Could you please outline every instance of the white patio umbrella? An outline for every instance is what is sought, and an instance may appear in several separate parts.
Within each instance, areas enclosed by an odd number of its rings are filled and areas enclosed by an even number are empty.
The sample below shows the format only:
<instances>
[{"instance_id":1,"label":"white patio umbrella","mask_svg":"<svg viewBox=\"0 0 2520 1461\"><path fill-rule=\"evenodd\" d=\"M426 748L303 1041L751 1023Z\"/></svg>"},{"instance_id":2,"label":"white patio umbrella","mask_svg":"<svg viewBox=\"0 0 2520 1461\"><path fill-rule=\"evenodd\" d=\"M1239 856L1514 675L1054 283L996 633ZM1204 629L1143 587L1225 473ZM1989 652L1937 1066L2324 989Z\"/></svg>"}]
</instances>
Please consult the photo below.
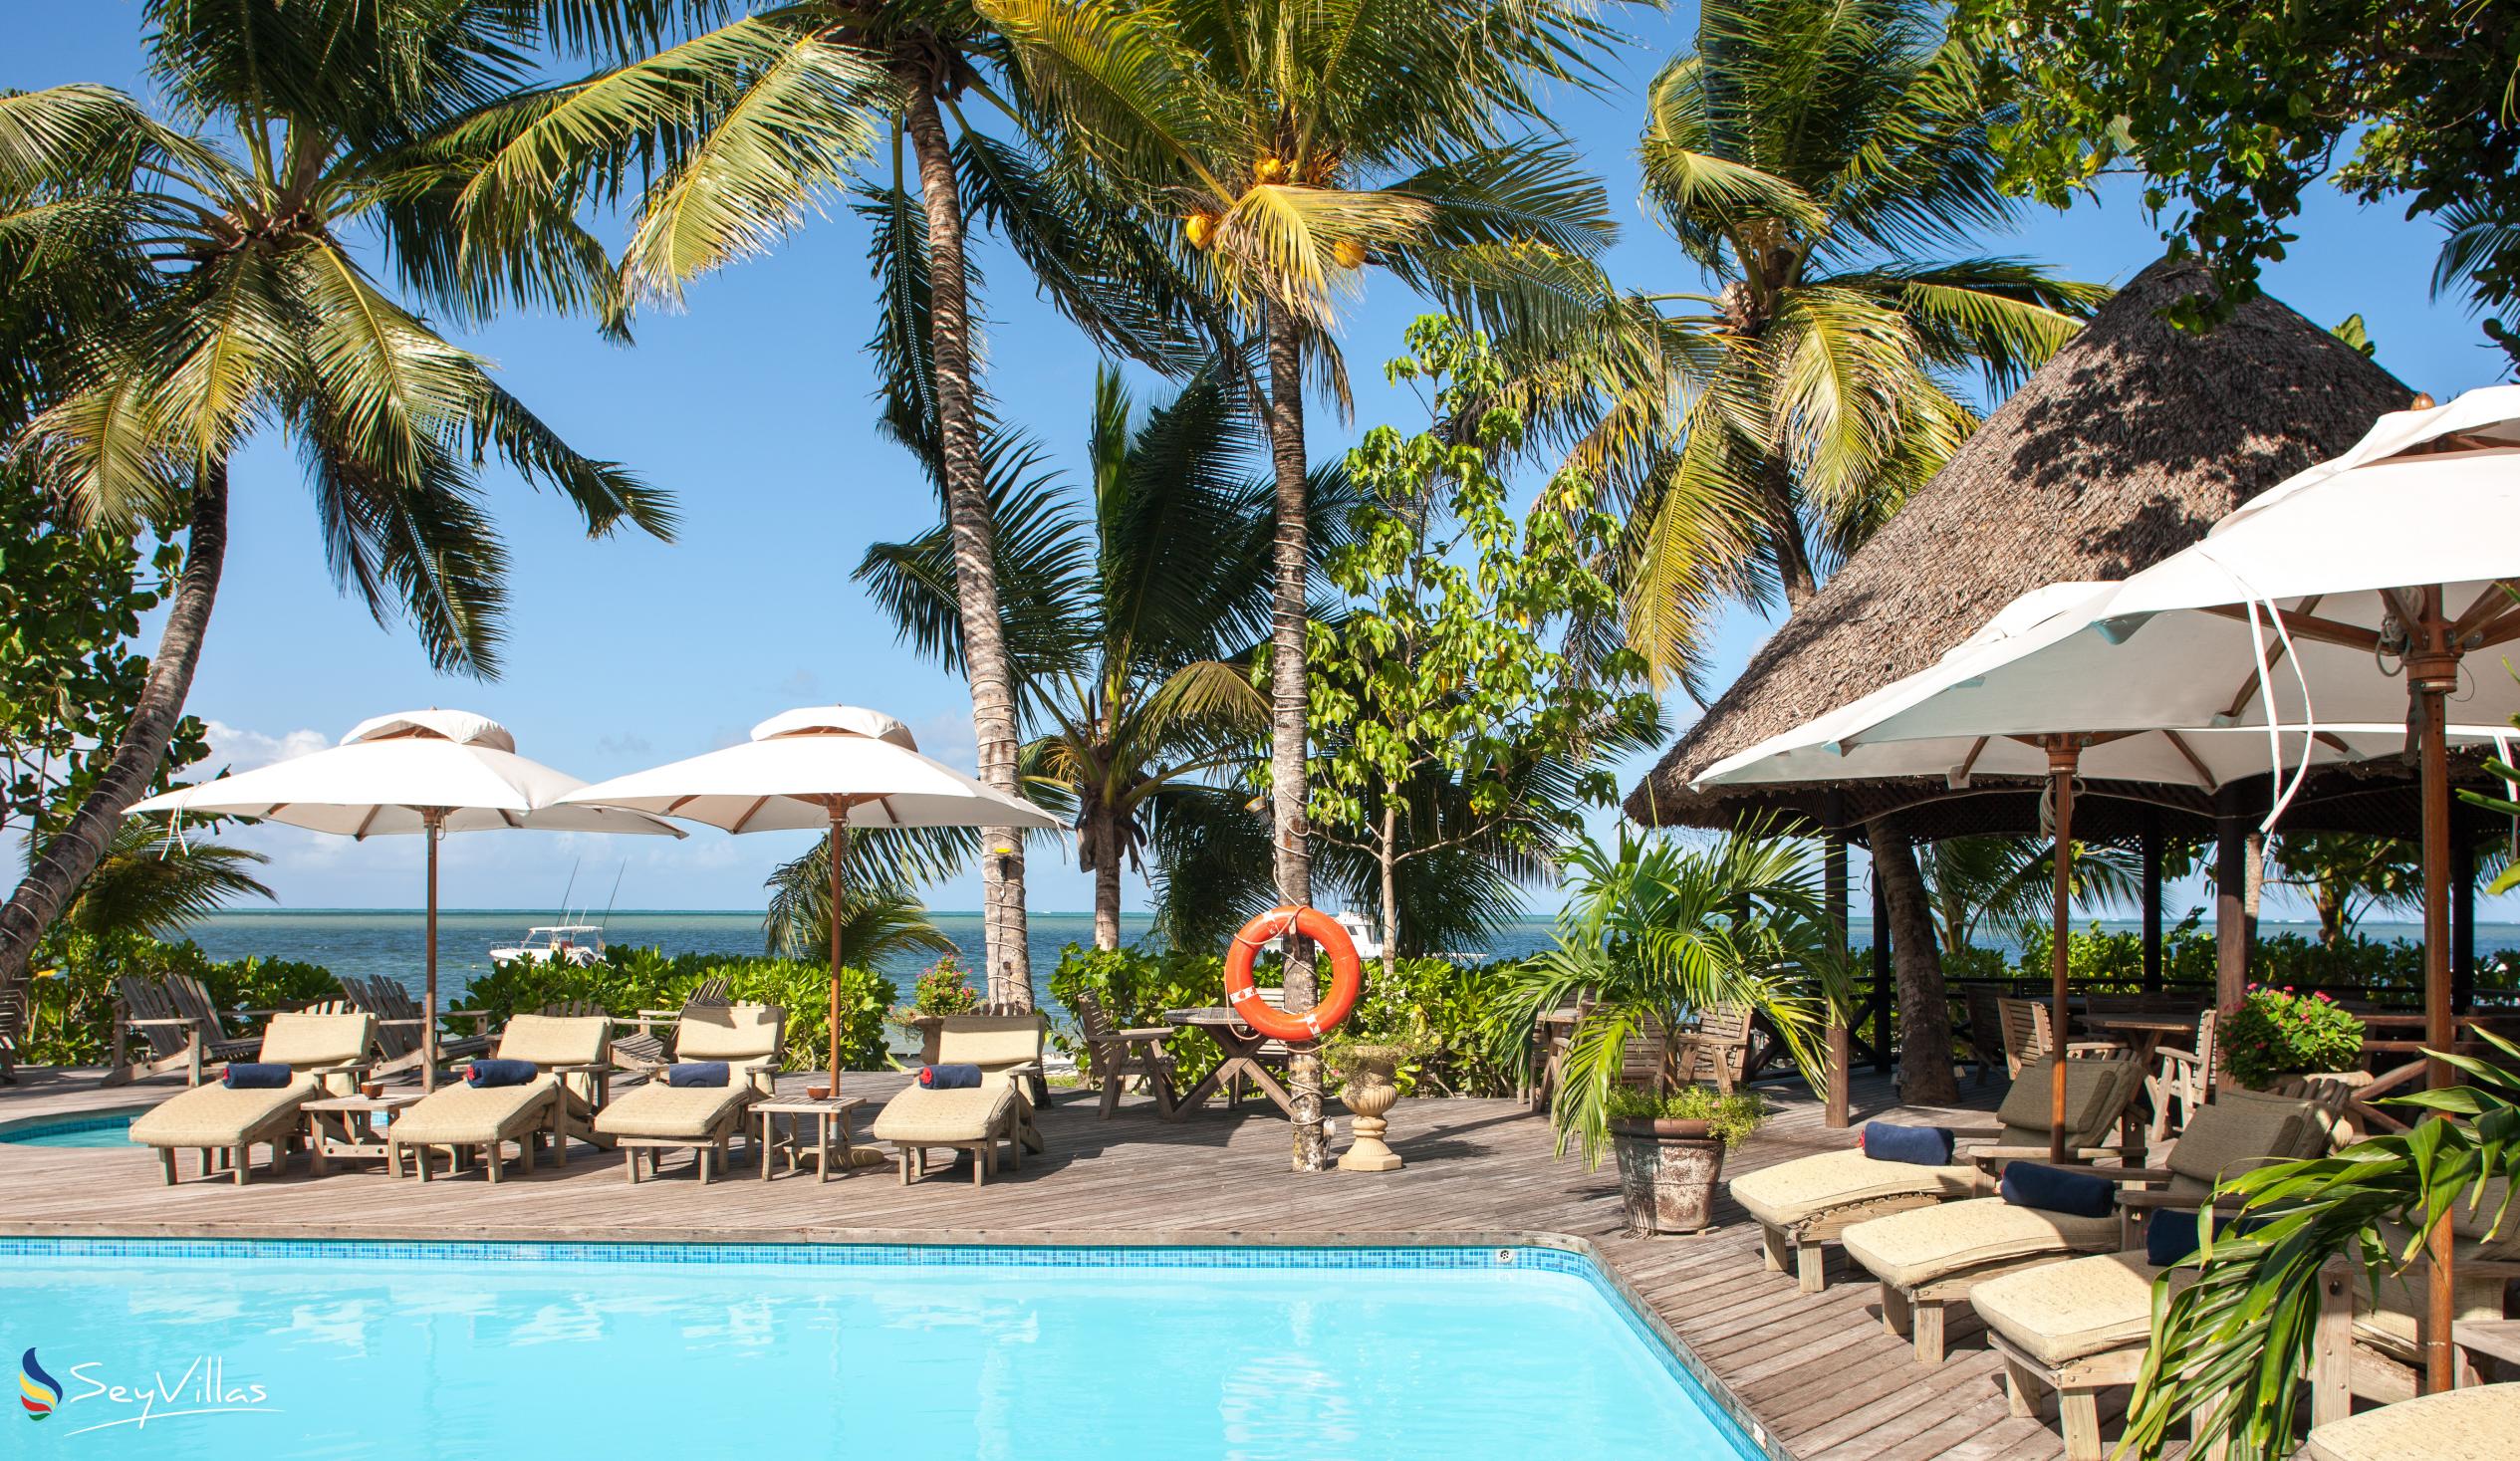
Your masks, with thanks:
<instances>
[{"instance_id":1,"label":"white patio umbrella","mask_svg":"<svg viewBox=\"0 0 2520 1461\"><path fill-rule=\"evenodd\" d=\"M760 723L745 743L576 790L565 799L572 804L617 807L699 821L737 833L825 828L830 836L832 1085L838 1091L843 882L848 827L1007 827L1053 829L1062 824L1032 805L1004 794L917 752L908 726L886 714L857 706L835 705L795 709Z\"/></svg>"},{"instance_id":2,"label":"white patio umbrella","mask_svg":"<svg viewBox=\"0 0 2520 1461\"><path fill-rule=\"evenodd\" d=\"M377 836L426 834L425 1088L434 1089L436 1049L438 842L446 833L486 830L540 830L684 837L673 825L635 812L558 805L560 798L586 783L515 753L514 738L502 725L466 711L431 709L382 715L358 724L335 747L236 775L173 790L133 805L129 815L196 813L247 816L362 840Z\"/></svg>"},{"instance_id":3,"label":"white patio umbrella","mask_svg":"<svg viewBox=\"0 0 2520 1461\"><path fill-rule=\"evenodd\" d=\"M2499 726L2520 710L2520 683L2499 664L2465 665L2465 657L2520 640L2520 546L2507 529L2520 518L2520 386L2496 386L2385 417L2347 454L2302 472L2225 517L2199 543L1977 655L1950 683L1891 686L1868 710L1870 725L1835 727L1839 744L1959 737L2035 737L2049 750L2065 838L2074 768L2085 749L2128 733L2165 728L2254 727L2268 739L2270 763L2283 765L2281 730L2405 719L2419 749L2423 830L2426 1043L2435 1050L2452 1045L2447 894L2449 851L2448 701L2456 695L2462 722ZM2449 1229L2435 1231L2427 1360L2432 1384L2450 1379ZM2303 769L2299 761L2266 824L2273 826ZM2447 1083L2447 1065L2431 1063L2432 1084Z\"/></svg>"}]
</instances>

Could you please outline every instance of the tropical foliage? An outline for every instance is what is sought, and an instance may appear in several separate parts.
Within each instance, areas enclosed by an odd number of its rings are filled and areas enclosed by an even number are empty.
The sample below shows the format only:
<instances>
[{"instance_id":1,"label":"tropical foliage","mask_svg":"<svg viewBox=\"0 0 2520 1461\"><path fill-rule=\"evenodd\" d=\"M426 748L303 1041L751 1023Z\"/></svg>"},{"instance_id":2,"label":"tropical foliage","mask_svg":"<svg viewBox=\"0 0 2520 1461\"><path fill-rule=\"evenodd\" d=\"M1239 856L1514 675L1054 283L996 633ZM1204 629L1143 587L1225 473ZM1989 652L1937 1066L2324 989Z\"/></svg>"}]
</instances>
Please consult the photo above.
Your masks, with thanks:
<instances>
[{"instance_id":1,"label":"tropical foliage","mask_svg":"<svg viewBox=\"0 0 2520 1461\"><path fill-rule=\"evenodd\" d=\"M2102 299L2101 289L2060 280L2020 259L1947 252L2010 224L2015 206L1998 191L1989 131L2006 115L1977 90L1975 52L1941 33L1941 6L1925 0L1713 0L1700 8L1696 45L1653 78L1638 154L1646 209L1708 281L1705 290L1620 293L1598 284L1592 316L1570 335L1525 335L1522 373L1534 420L1573 438L1572 464L1597 475L1625 510L1628 536L1621 553L1627 638L1653 666L1703 699L1707 625L1725 602L1795 608L1934 471L1976 424L1959 385L1972 372L2000 394L2048 358Z\"/></svg>"},{"instance_id":2,"label":"tropical foliage","mask_svg":"<svg viewBox=\"0 0 2520 1461\"><path fill-rule=\"evenodd\" d=\"M2460 289L2489 310L2520 302L2520 121L2513 88L2520 22L2510 7L2453 0L2388 5L2355 0L2303 5L2204 5L2148 0L2094 7L2075 0L1961 0L1952 19L1955 33L1987 48L1994 92L2018 108L1993 134L2007 186L2061 207L2103 171L2131 163L2147 176L2143 201L2173 246L2199 252L2215 270L2221 298L2185 302L2182 319L2209 323L2256 294L2261 266L2283 257L2306 190L2325 177L2360 202L2401 201L2407 216L2431 215L2446 232L2432 281L2436 293ZM2520 362L2520 343L2496 320L2486 332Z\"/></svg>"},{"instance_id":3,"label":"tropical foliage","mask_svg":"<svg viewBox=\"0 0 2520 1461\"><path fill-rule=\"evenodd\" d=\"M292 961L255 958L214 960L190 940L166 941L126 925L94 928L57 925L39 948L29 994L28 1031L18 1059L31 1065L102 1066L110 1053L117 998L116 979L126 976L158 979L172 973L199 979L218 1008L269 1010L340 995L331 973L322 966Z\"/></svg>"},{"instance_id":4,"label":"tropical foliage","mask_svg":"<svg viewBox=\"0 0 2520 1461\"><path fill-rule=\"evenodd\" d=\"M1499 1053L1525 1050L1539 1015L1590 999L1590 1012L1576 1031L1552 1110L1560 1150L1577 1141L1589 1166L1602 1158L1631 1041L1663 1042L1699 1011L1725 1004L1747 1007L1768 1021L1816 1089L1821 1061L1816 1042L1831 1001L1845 999L1845 972L1822 901L1819 871L1803 847L1752 828L1694 848L1671 841L1639 841L1623 830L1615 847L1586 840L1567 850L1568 899L1557 920L1556 946L1522 963L1509 974L1489 1036Z\"/></svg>"},{"instance_id":5,"label":"tropical foliage","mask_svg":"<svg viewBox=\"0 0 2520 1461\"><path fill-rule=\"evenodd\" d=\"M1709 1123L1708 1133L1729 1151L1750 1137L1768 1114L1766 1099L1755 1092L1721 1093L1707 1086L1693 1084L1666 1091L1622 1086L1612 1092L1605 1110L1609 1121L1701 1120Z\"/></svg>"},{"instance_id":6,"label":"tropical foliage","mask_svg":"<svg viewBox=\"0 0 2520 1461\"><path fill-rule=\"evenodd\" d=\"M728 978L733 1000L780 1006L785 1012L783 1070L800 1071L830 1070L830 966L827 961L689 953L667 956L656 949L612 945L594 966L516 961L499 964L488 974L474 979L464 999L465 1008L489 1012L494 1027L514 1014L572 1001L589 1001L616 1013L641 1009L678 1009L704 979ZM843 970L841 993L841 1068L848 1070L882 1070L889 1067L884 1020L897 991L889 978L855 964Z\"/></svg>"},{"instance_id":7,"label":"tropical foliage","mask_svg":"<svg viewBox=\"0 0 2520 1461\"><path fill-rule=\"evenodd\" d=\"M36 381L42 399L14 443L80 525L183 532L186 551L153 661L105 769L43 850L0 920L0 981L16 975L37 936L96 862L123 813L156 778L179 717L223 564L231 457L252 436L274 428L300 450L333 575L378 618L408 623L436 668L486 675L496 668L507 559L481 498L489 458L565 496L594 536L630 525L662 536L672 522L663 498L619 466L578 453L495 379L486 362L448 340L424 312L467 323L520 300L599 308L611 297L601 250L575 217L579 195L566 189L519 201L502 236L456 246L450 185L417 145L429 130L527 82L532 13L504 0L196 4L151 0L148 78L169 106L162 120L120 91L78 84L0 98L0 233L51 329L9 340L15 376ZM349 244L374 238L384 280Z\"/></svg>"},{"instance_id":8,"label":"tropical foliage","mask_svg":"<svg viewBox=\"0 0 2520 1461\"><path fill-rule=\"evenodd\" d=\"M2434 1227L2448 1221L2463 1240L2510 1233L2520 1160L2520 1047L2479 1030L2492 1049L2486 1057L2447 1056L2463 1084L2389 1099L2399 1107L2447 1118L2418 1120L2407 1130L2361 1141L2327 1157L2274 1164L2230 1176L2217 1191L2240 1210L2208 1236L2191 1272L2166 1273L2156 1282L2152 1339L2128 1416L2126 1445L2134 1454L2156 1455L2175 1425L2193 1417L2196 1445L2227 1437L2234 1455L2270 1461L2295 1454L2300 1377L2311 1355L2327 1264L2343 1258L2359 1268L2370 1287L2426 1282L2421 1258Z\"/></svg>"},{"instance_id":9,"label":"tropical foliage","mask_svg":"<svg viewBox=\"0 0 2520 1461\"><path fill-rule=\"evenodd\" d=\"M2276 1076L2353 1070L2362 1063L2365 1028L2361 1020L2339 1006L2324 992L2297 994L2293 986L2272 988L2252 983L2237 1006L2224 1011L2216 1039L2229 1074L2246 1088L2265 1089Z\"/></svg>"},{"instance_id":10,"label":"tropical foliage","mask_svg":"<svg viewBox=\"0 0 2520 1461\"><path fill-rule=\"evenodd\" d=\"M1506 485L1490 463L1519 444L1520 422L1510 409L1487 409L1504 376L1484 337L1467 335L1446 317L1424 317L1407 332L1408 354L1389 365L1393 380L1413 382L1425 396L1432 424L1412 437L1386 425L1372 429L1348 460L1361 500L1351 516L1352 541L1330 556L1326 577L1346 596L1333 622L1317 618L1311 629L1311 809L1316 836L1366 853L1375 862L1386 973L1398 957L1402 926L1400 864L1457 849L1540 859L1580 827L1583 808L1616 800L1608 758L1652 743L1660 720L1634 653L1570 657L1556 640L1570 622L1605 616L1615 601L1611 586L1593 570L1616 525L1572 474L1548 486L1519 523L1506 507Z\"/></svg>"},{"instance_id":11,"label":"tropical foliage","mask_svg":"<svg viewBox=\"0 0 2520 1461\"><path fill-rule=\"evenodd\" d=\"M2054 918L2053 841L2027 838L1972 837L1943 840L1920 849L1918 860L1934 915L1939 948L1946 963L1965 959L1988 930L2018 936ZM2125 904L2139 894L2140 864L2133 851L2119 846L2076 844L2071 863L2074 907L2088 909Z\"/></svg>"}]
</instances>

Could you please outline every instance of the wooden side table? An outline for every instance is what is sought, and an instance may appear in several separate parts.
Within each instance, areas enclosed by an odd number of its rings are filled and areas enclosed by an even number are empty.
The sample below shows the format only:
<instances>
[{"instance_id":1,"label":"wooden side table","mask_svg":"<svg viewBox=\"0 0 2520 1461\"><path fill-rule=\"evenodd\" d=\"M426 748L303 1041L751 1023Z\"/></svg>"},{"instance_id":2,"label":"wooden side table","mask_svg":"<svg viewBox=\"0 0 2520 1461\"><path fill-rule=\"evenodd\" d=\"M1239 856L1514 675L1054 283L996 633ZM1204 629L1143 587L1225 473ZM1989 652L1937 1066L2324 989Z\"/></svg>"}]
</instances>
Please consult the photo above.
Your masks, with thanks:
<instances>
[{"instance_id":1,"label":"wooden side table","mask_svg":"<svg viewBox=\"0 0 2520 1461\"><path fill-rule=\"evenodd\" d=\"M762 1181L771 1179L773 1150L786 1150L791 1174L801 1165L807 1147L801 1138L802 1124L811 1117L816 1130L811 1149L816 1157L819 1181L830 1181L836 1157L841 1168L854 1174L854 1143L851 1128L853 1114L869 1100L863 1097L813 1099L809 1097L775 1097L755 1102L750 1109L761 1119L759 1146ZM778 1135L778 1119L787 1117L786 1136Z\"/></svg>"},{"instance_id":2,"label":"wooden side table","mask_svg":"<svg viewBox=\"0 0 2520 1461\"><path fill-rule=\"evenodd\" d=\"M357 1095L319 1098L302 1104L308 1123L307 1137L311 1175L325 1176L330 1158L362 1158L388 1159L389 1153L382 1134L377 1128L377 1115L395 1112L421 1101L424 1094L415 1090L389 1093L374 1097Z\"/></svg>"}]
</instances>

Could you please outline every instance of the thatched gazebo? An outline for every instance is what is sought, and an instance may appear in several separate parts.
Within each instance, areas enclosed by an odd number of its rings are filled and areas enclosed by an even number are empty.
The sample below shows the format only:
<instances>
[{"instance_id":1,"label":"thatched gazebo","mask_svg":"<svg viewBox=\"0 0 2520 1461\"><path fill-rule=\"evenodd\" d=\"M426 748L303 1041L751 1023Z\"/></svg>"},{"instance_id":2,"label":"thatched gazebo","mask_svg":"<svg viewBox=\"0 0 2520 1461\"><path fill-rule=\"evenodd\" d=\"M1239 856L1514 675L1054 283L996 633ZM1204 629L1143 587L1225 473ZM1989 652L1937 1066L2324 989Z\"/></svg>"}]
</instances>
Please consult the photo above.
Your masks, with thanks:
<instances>
[{"instance_id":1,"label":"thatched gazebo","mask_svg":"<svg viewBox=\"0 0 2520 1461\"><path fill-rule=\"evenodd\" d=\"M2260 297L2206 335L2175 331L2160 315L2172 300L2210 287L2194 262L2165 258L2144 270L1975 431L1940 472L1760 648L1740 675L1626 799L1628 815L1646 825L1729 827L1752 815L1776 816L1791 830L1870 845L1875 852L1875 966L1883 974L1883 944L1931 927L1908 844L1962 835L2036 832L2039 782L1980 778L1958 791L1937 780L1691 789L1690 781L1719 760L1931 664L2020 594L2059 581L2123 579L2191 544L2229 510L2309 464L2350 447L2382 412L2406 408L2414 392L2365 356L2275 300ZM2266 806L2262 779L2214 791L2095 781L2077 800L2076 832L2087 840L2140 842L2146 848L2148 974L2157 980L2159 843L2163 837L2221 837L2226 974L2245 966L2237 897L2244 835ZM2287 813L2287 827L2410 832L2414 805L2387 767L2321 775Z\"/></svg>"}]
</instances>

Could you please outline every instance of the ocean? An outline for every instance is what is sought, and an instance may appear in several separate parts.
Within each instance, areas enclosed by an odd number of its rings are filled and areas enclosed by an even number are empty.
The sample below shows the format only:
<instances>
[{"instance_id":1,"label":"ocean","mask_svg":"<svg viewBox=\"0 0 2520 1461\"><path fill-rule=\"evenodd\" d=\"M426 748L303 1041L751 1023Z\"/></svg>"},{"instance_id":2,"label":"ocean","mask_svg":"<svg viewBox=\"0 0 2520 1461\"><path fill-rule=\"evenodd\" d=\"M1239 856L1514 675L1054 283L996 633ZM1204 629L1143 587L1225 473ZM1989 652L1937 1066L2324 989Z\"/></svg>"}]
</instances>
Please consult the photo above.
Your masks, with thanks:
<instances>
[{"instance_id":1,"label":"ocean","mask_svg":"<svg viewBox=\"0 0 2520 1461\"><path fill-rule=\"evenodd\" d=\"M338 974L393 976L416 990L422 978L423 914L411 909L255 909L212 913L184 931L214 958L269 957L323 964ZM745 910L616 910L605 920L609 942L678 953L759 954L764 950L761 913ZM558 921L550 910L440 910L440 988L451 1005L474 977L489 971L488 948L514 941L532 924ZM1037 990L1043 988L1067 944L1092 942L1090 913L1035 912L1028 923ZM1482 947L1457 952L1486 960L1523 957L1550 945L1552 922L1546 915L1519 917ZM930 911L929 918L959 947L976 970L983 938L977 911ZM2478 923L2479 952L2520 947L2520 924ZM879 969L905 989L932 960L924 954L883 960ZM2373 938L2414 942L2421 932L2416 924L2370 921L2361 930ZM1144 938L1149 919L1142 913L1123 914L1124 939ZM1853 945L1870 947L1870 922L1859 918L1850 927ZM2310 925L2267 922L2264 930L2316 932ZM2129 930L2139 926L2131 920L2100 920L2106 929ZM1995 947L2009 946L2000 936L1989 940Z\"/></svg>"}]
</instances>

